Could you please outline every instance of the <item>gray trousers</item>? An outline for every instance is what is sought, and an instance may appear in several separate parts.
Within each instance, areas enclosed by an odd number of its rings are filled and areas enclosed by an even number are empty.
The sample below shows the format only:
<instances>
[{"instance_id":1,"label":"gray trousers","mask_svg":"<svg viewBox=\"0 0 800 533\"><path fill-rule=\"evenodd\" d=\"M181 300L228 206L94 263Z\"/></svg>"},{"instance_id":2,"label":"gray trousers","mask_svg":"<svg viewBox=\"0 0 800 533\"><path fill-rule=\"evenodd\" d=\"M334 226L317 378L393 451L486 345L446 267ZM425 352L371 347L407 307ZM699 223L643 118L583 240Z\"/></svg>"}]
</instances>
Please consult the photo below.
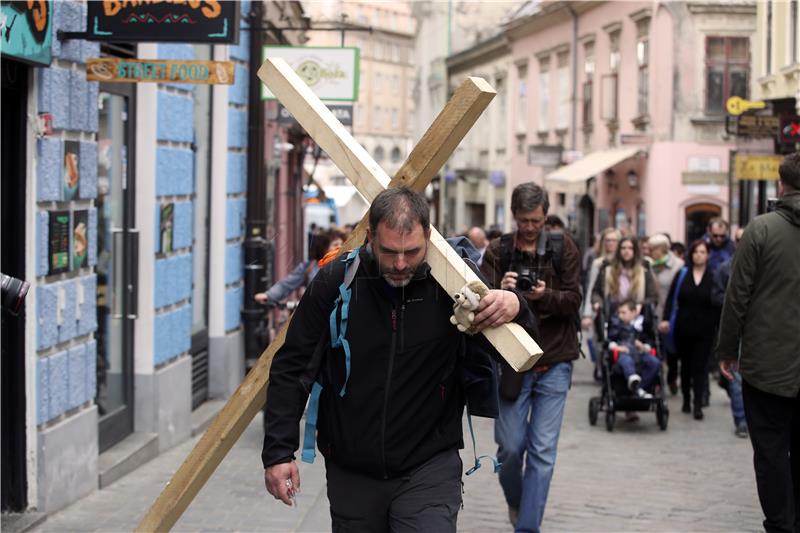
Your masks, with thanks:
<instances>
[{"instance_id":1,"label":"gray trousers","mask_svg":"<svg viewBox=\"0 0 800 533\"><path fill-rule=\"evenodd\" d=\"M438 454L404 477L386 480L373 478L341 468L330 462L326 462L327 491L330 507L333 533L368 532L372 533L421 531L456 532L457 513L462 503L462 463L457 450L453 449Z\"/></svg>"}]
</instances>

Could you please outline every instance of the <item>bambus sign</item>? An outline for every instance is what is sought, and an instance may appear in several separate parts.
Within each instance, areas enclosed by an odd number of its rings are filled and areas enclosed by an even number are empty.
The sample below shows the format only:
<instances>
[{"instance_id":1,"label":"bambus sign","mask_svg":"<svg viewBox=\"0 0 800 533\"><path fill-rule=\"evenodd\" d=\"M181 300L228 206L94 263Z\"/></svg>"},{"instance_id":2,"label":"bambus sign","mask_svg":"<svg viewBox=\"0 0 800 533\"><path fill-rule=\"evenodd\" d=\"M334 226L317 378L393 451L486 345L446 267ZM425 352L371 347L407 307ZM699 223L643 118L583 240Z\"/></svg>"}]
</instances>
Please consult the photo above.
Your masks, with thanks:
<instances>
[{"instance_id":1,"label":"bambus sign","mask_svg":"<svg viewBox=\"0 0 800 533\"><path fill-rule=\"evenodd\" d=\"M88 81L137 83L141 82L174 83L211 84L230 85L234 83L234 63L230 61L182 60L145 60L114 58L96 58L87 60L86 69Z\"/></svg>"},{"instance_id":2,"label":"bambus sign","mask_svg":"<svg viewBox=\"0 0 800 533\"><path fill-rule=\"evenodd\" d=\"M87 2L87 40L132 42L159 41L198 42L228 44L238 43L239 3L231 0L104 0Z\"/></svg>"}]
</instances>

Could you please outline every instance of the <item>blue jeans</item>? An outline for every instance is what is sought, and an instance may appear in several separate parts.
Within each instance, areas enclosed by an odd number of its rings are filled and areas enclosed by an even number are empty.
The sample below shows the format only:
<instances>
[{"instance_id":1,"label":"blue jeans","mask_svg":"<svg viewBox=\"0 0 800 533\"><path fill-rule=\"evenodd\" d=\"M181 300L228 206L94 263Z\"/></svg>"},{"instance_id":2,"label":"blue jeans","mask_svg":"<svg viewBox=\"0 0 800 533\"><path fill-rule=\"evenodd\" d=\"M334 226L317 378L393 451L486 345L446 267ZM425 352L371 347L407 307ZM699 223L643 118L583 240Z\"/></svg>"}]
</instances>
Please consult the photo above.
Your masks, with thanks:
<instances>
[{"instance_id":1,"label":"blue jeans","mask_svg":"<svg viewBox=\"0 0 800 533\"><path fill-rule=\"evenodd\" d=\"M740 423L745 420L744 404L742 394L742 380L741 376L738 372L734 372L734 379L729 382L728 392L731 400L731 410L735 425L738 427Z\"/></svg>"},{"instance_id":2,"label":"blue jeans","mask_svg":"<svg viewBox=\"0 0 800 533\"><path fill-rule=\"evenodd\" d=\"M519 510L516 532L538 532L543 516L556 458L557 447L567 394L571 384L572 362L561 362L544 372L527 372L523 377L522 389L516 401L500 400L500 414L495 424L495 439L498 445L498 458L502 463L499 480L509 506Z\"/></svg>"},{"instance_id":3,"label":"blue jeans","mask_svg":"<svg viewBox=\"0 0 800 533\"><path fill-rule=\"evenodd\" d=\"M657 378L661 363L658 358L645 354L641 358L639 365L639 372L641 379L640 387L647 390L651 387ZM636 365L633 357L628 353L620 352L618 360L618 363L624 374L626 383L629 376L637 372Z\"/></svg>"}]
</instances>

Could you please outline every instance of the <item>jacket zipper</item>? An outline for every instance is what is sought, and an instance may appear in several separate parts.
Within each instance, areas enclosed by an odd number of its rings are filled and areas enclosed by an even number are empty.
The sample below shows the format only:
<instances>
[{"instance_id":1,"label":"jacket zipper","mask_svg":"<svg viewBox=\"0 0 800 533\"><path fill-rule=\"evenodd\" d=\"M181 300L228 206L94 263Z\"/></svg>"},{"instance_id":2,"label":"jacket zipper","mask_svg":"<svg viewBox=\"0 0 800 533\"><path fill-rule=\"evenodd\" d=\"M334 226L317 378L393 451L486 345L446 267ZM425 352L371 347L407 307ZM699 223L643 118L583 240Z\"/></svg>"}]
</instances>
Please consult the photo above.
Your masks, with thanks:
<instances>
[{"instance_id":1,"label":"jacket zipper","mask_svg":"<svg viewBox=\"0 0 800 533\"><path fill-rule=\"evenodd\" d=\"M393 366L393 362L396 348L397 332L397 310L393 306L391 314L392 337L385 388L382 418L381 421L381 451L384 479L388 479L386 459L386 446L385 442L386 424L387 410Z\"/></svg>"}]
</instances>

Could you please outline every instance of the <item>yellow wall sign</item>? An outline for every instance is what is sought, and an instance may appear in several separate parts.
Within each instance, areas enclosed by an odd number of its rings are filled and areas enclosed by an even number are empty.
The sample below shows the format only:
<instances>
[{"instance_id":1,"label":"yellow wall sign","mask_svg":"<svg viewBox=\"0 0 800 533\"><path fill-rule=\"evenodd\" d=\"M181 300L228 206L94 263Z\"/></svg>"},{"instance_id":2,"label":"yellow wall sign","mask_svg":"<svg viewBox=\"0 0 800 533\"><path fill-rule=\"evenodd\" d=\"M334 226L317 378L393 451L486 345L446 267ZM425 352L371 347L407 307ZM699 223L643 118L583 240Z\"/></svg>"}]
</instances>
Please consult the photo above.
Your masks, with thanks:
<instances>
[{"instance_id":1,"label":"yellow wall sign","mask_svg":"<svg viewBox=\"0 0 800 533\"><path fill-rule=\"evenodd\" d=\"M735 178L738 180L779 180L778 170L784 156L777 155L762 155L758 156L748 155L735 155Z\"/></svg>"},{"instance_id":2,"label":"yellow wall sign","mask_svg":"<svg viewBox=\"0 0 800 533\"><path fill-rule=\"evenodd\" d=\"M739 115L751 109L764 109L767 104L763 101L749 101L737 96L732 96L726 100L726 108L729 114L734 115Z\"/></svg>"},{"instance_id":3,"label":"yellow wall sign","mask_svg":"<svg viewBox=\"0 0 800 533\"><path fill-rule=\"evenodd\" d=\"M175 60L151 60L112 58L93 58L86 62L87 81L136 83L143 82L169 83L218 84L230 85L234 83L234 63L230 61L216 61L194 60L179 61Z\"/></svg>"}]
</instances>

